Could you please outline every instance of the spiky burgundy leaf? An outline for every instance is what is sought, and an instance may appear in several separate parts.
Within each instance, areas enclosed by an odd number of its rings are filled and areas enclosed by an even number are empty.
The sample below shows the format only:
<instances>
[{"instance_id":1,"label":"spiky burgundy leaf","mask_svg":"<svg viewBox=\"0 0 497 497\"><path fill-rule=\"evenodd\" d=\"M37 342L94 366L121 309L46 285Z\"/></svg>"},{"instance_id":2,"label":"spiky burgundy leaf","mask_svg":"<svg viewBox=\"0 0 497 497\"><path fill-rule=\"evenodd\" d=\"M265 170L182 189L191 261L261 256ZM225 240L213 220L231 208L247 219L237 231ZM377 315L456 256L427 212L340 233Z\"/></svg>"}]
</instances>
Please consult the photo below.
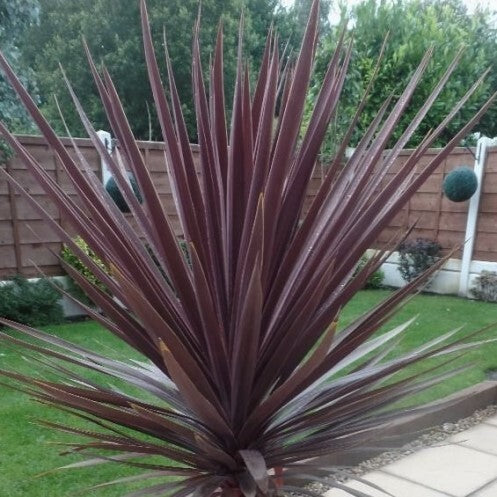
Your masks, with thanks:
<instances>
[{"instance_id":1,"label":"spiky burgundy leaf","mask_svg":"<svg viewBox=\"0 0 497 497\"><path fill-rule=\"evenodd\" d=\"M395 215L497 98L494 94L452 140L418 172L416 166L434 140L478 88L486 73L480 77L438 127L428 134L398 171L391 167L443 89L459 60L459 53L391 150L385 150L433 54L428 50L399 98L388 97L359 141L353 156L344 164L344 155L374 82L372 77L311 207L304 213L304 199L329 121L337 110L352 52L343 28L306 130L300 129L316 45L320 2L314 0L300 53L294 61L279 53L277 36L271 27L254 90L243 56L243 17L240 26L237 72L230 127L226 122L222 23L219 30L206 88L199 41L200 18L194 29L192 73L200 162L195 166L175 82L173 67L165 46L168 92L163 88L145 1L141 0L143 42L149 80L165 145L163 172L168 177L187 248L184 254L133 135L117 91L106 67L100 73L85 43L91 73L119 146L113 155L101 143L67 78L63 76L85 129L102 159L107 163L131 211L128 218L117 209L71 137L74 159L36 106L2 55L0 65L75 187L80 201L68 195L0 122L0 132L73 228L111 269L105 272L75 244L69 231L50 217L47 209L5 170L0 172L107 288L105 292L68 265L63 266L103 312L85 307L89 315L143 356L141 361L121 361L3 318L0 322L19 334L0 333L2 341L25 348L31 359L58 379L42 380L3 370L0 374L25 386L17 387L38 401L75 415L91 425L87 430L55 422L41 422L46 426L87 440L63 443L67 453L85 453L87 459L61 468L89 467L112 462L123 464L143 472L89 488L140 481L147 485L127 496L156 495L212 497L270 497L289 490L312 496L316 493L293 486L331 474L330 485L361 497L368 494L346 488L332 478L352 474L320 463L320 455L352 453L375 438L392 420L431 410L434 406L399 406L398 402L461 371L461 367L444 368L454 360L444 357L486 341L477 332L458 339L458 328L404 355L391 354L411 322L378 336L374 334L410 296L443 264L443 260L340 331L336 331L341 310L406 234L399 233L353 277L357 262ZM417 361L441 356L439 364L400 378L395 375ZM126 170L133 171L145 199L140 205L128 183ZM84 370L100 374L103 381L85 379Z\"/></svg>"}]
</instances>

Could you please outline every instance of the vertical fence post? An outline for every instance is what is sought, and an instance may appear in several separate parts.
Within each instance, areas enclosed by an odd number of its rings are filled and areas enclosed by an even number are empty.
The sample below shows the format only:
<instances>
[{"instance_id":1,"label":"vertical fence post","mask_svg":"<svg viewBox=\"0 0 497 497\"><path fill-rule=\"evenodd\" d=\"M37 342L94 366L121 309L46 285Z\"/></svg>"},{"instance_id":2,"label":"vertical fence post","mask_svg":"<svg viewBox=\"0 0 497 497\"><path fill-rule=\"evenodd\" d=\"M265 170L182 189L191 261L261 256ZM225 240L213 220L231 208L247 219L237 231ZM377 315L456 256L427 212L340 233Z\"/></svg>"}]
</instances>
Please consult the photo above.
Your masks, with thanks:
<instances>
[{"instance_id":1,"label":"vertical fence post","mask_svg":"<svg viewBox=\"0 0 497 497\"><path fill-rule=\"evenodd\" d=\"M112 138L109 132L102 130L98 130L97 134L102 143L105 145L109 154L112 153ZM101 157L101 175L102 183L105 185L112 175L108 165L106 161Z\"/></svg>"},{"instance_id":2,"label":"vertical fence post","mask_svg":"<svg viewBox=\"0 0 497 497\"><path fill-rule=\"evenodd\" d=\"M491 139L487 137L480 137L477 142L476 155L474 167L474 171L477 177L478 183L477 190L470 200L466 225L465 240L461 265L459 287L459 296L465 297L469 297L469 278L472 259L477 232L477 227L479 208L485 169L488 147L497 144L497 138Z\"/></svg>"},{"instance_id":3,"label":"vertical fence post","mask_svg":"<svg viewBox=\"0 0 497 497\"><path fill-rule=\"evenodd\" d=\"M22 254L19 227L19 223L16 200L16 193L14 188L11 183L7 181L10 207L10 214L12 225L13 241L13 245L16 264L16 272L19 274L23 274ZM13 174L10 159L8 159L6 163L6 170L11 175Z\"/></svg>"}]
</instances>

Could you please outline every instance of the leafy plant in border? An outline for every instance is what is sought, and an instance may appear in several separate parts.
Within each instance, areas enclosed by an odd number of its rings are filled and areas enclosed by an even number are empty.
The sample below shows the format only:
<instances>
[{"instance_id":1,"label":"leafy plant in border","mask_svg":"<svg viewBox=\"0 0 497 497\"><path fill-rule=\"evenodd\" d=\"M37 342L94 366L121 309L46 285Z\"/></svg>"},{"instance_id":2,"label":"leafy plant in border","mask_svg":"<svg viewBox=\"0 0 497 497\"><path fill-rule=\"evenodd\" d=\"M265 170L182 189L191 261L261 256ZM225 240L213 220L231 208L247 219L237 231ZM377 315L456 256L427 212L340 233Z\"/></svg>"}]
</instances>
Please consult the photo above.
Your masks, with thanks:
<instances>
[{"instance_id":1,"label":"leafy plant in border","mask_svg":"<svg viewBox=\"0 0 497 497\"><path fill-rule=\"evenodd\" d=\"M364 289L379 289L383 287L383 283L385 276L383 269L379 268L372 272L364 284ZM365 267L368 262L369 258L367 255L361 256L361 258L354 272L354 277Z\"/></svg>"},{"instance_id":2,"label":"leafy plant in border","mask_svg":"<svg viewBox=\"0 0 497 497\"><path fill-rule=\"evenodd\" d=\"M475 279L471 292L475 298L481 300L489 302L497 302L497 272L493 271L489 271L483 270Z\"/></svg>"},{"instance_id":3,"label":"leafy plant in border","mask_svg":"<svg viewBox=\"0 0 497 497\"><path fill-rule=\"evenodd\" d=\"M88 459L69 467L119 462L137 469L136 476L94 486L141 481L145 487L126 496L149 495L227 497L266 497L296 490L295 482L307 482L326 472L332 475L327 485L344 487L332 477L341 471L320 461L324 454L344 455L379 437L390 421L428 408L395 404L459 371L440 369L429 364L423 374L395 375L417 361L470 347L469 337L455 338L457 329L404 355L392 357L388 352L410 323L373 337L408 295L441 264L444 260L337 333L336 322L342 309L389 253L379 251L355 277L351 276L362 255L406 202L492 104L493 96L446 146L414 175L417 162L480 84L480 78L440 124L421 143L387 184L383 179L437 97L459 61L458 55L391 151L383 152L433 53L428 51L398 101L386 100L344 168L341 158L367 99L366 92L337 155L305 217L303 211L305 194L326 128L337 107L350 59L351 44L341 38L329 65L314 112L302 137L299 131L317 41L318 2L314 0L299 56L292 67L282 64L274 33L270 33L255 87L252 93L240 43L237 78L229 131L226 124L223 85L223 34L219 31L206 90L198 43L199 24L195 29L192 67L200 153L200 177L196 173L170 61L166 51L169 100L165 94L153 48L145 2L141 1L143 38L149 77L166 146L164 172L168 172L189 255L188 264L147 171L107 69L99 72L87 50L89 63L112 129L121 146L117 156L110 156L97 137L68 82L73 99L94 146L109 165L139 230L118 210L73 141L76 158L70 155L13 73L6 60L0 56L0 65L79 192L81 205L65 193L1 123L0 131L93 252L112 267L110 275L101 269L48 214L15 178L3 173L110 292L110 296L62 261L62 265L105 314L86 308L93 318L144 356L143 362L116 360L12 321L0 320L27 337L2 333L2 339L52 358L44 363L60 379L39 380L8 371L1 374L25 384L24 388L34 399L80 416L95 426L88 430L45 421L47 426L90 439L67 444L69 453L87 453ZM84 378L82 367L133 386L133 392ZM144 198L140 205L125 177L125 170L132 170ZM274 126L276 102L280 111ZM77 372L60 363L79 367Z\"/></svg>"},{"instance_id":4,"label":"leafy plant in border","mask_svg":"<svg viewBox=\"0 0 497 497\"><path fill-rule=\"evenodd\" d=\"M399 254L399 270L404 280L410 282L425 272L441 258L441 245L436 241L430 239L418 237L414 240L407 240L401 243L398 250Z\"/></svg>"},{"instance_id":5,"label":"leafy plant in border","mask_svg":"<svg viewBox=\"0 0 497 497\"><path fill-rule=\"evenodd\" d=\"M105 285L102 284L91 271L71 249L70 247L64 244L61 251L61 256L64 261L75 269L89 281L103 291L106 291ZM98 258L85 241L84 239L78 236L74 239L74 243L105 272L109 273L109 269L102 260ZM68 288L69 292L81 302L88 304L92 304L81 287L71 278Z\"/></svg>"}]
</instances>

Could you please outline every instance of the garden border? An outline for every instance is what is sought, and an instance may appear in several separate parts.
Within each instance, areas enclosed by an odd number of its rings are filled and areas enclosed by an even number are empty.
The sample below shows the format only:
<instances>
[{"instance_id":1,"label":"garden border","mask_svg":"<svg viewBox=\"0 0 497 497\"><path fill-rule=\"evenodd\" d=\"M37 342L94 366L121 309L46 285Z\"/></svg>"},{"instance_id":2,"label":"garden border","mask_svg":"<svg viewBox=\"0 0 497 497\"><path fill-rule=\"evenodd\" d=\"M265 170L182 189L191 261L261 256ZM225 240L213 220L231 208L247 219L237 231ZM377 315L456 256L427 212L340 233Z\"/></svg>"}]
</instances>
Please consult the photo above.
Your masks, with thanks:
<instances>
[{"instance_id":1,"label":"garden border","mask_svg":"<svg viewBox=\"0 0 497 497\"><path fill-rule=\"evenodd\" d=\"M395 421L379 432L377 437L379 443L372 443L370 447L355 451L349 454L324 456L319 458L322 466L332 466L336 465L347 466L355 466L362 462L377 456L381 453L375 446L381 447L385 438L392 437L391 448L385 450L395 450L419 437L422 432L436 427L444 423L454 422L471 415L479 409L497 404L497 381L491 380L486 380L475 385L468 387L449 396L441 406L431 411L414 415L404 419ZM295 485L303 486L301 482L294 481ZM321 474L327 476L327 472Z\"/></svg>"}]
</instances>

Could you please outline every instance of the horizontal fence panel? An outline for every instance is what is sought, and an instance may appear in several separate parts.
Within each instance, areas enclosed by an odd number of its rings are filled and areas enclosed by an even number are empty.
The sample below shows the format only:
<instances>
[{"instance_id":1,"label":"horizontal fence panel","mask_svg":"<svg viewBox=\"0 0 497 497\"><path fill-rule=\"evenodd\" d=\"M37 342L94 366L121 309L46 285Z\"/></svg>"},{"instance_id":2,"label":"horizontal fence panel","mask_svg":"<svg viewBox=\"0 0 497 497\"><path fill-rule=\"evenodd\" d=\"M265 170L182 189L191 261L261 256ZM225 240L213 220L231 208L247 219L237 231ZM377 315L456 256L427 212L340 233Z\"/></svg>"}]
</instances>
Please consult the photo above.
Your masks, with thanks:
<instances>
[{"instance_id":1,"label":"horizontal fence panel","mask_svg":"<svg viewBox=\"0 0 497 497\"><path fill-rule=\"evenodd\" d=\"M11 221L0 221L0 246L3 245L9 245L14 244L13 226Z\"/></svg>"},{"instance_id":2,"label":"horizontal fence panel","mask_svg":"<svg viewBox=\"0 0 497 497\"><path fill-rule=\"evenodd\" d=\"M60 236L43 220L33 220L31 221L18 221L19 232L19 236L21 244L32 243L30 244L46 243L61 242Z\"/></svg>"},{"instance_id":3,"label":"horizontal fence panel","mask_svg":"<svg viewBox=\"0 0 497 497\"><path fill-rule=\"evenodd\" d=\"M440 195L434 195L430 193L422 192L417 192L411 199L409 203L410 210L419 211L432 211L437 210L440 202Z\"/></svg>"},{"instance_id":4,"label":"horizontal fence panel","mask_svg":"<svg viewBox=\"0 0 497 497\"><path fill-rule=\"evenodd\" d=\"M17 267L16 261L16 257L13 244L8 245L0 245L0 257L1 265L0 269L12 269Z\"/></svg>"},{"instance_id":5,"label":"horizontal fence panel","mask_svg":"<svg viewBox=\"0 0 497 497\"><path fill-rule=\"evenodd\" d=\"M484 194L496 194L497 192L497 173L486 173L484 179L483 186L482 190Z\"/></svg>"},{"instance_id":6,"label":"horizontal fence panel","mask_svg":"<svg viewBox=\"0 0 497 497\"><path fill-rule=\"evenodd\" d=\"M377 240L377 246L389 242L417 221L410 238L423 237L437 240L446 252L463 243L469 202L455 203L448 200L442 192L444 178L454 168L462 166L473 167L474 157L469 150L457 147L396 216ZM47 247L57 254L62 246L59 238L26 199L19 195L10 195L9 188L5 180L0 180L0 278L19 273L35 277L37 273L30 259L48 274L63 274L56 257ZM497 149L491 148L488 153L485 178L482 187L478 233L475 245L474 259L497 261ZM165 210L177 235L182 234L166 170L165 147L163 143L140 141L138 145ZM76 190L68 176L57 163L55 156L42 137L20 136L20 140L51 176L78 204ZM14 176L26 188L57 222L61 222L66 230L70 228L67 220L61 219L59 210L48 198L37 182L19 159L15 158L9 162L9 168ZM315 198L328 168L324 165L318 164L313 173L303 208L304 215ZM89 139L76 139L76 143L93 171L100 177L100 158ZM407 150L402 152L385 177L383 186L392 178L392 173L403 167L412 151ZM437 155L438 150L429 150L417 165L418 172ZM192 144L192 151L196 170L189 173L200 175L198 146ZM68 139L63 138L63 142L78 164L77 155ZM16 205L11 206L11 198Z\"/></svg>"},{"instance_id":7,"label":"horizontal fence panel","mask_svg":"<svg viewBox=\"0 0 497 497\"><path fill-rule=\"evenodd\" d=\"M3 194L5 195L0 195L0 221L3 220L11 220L12 216L12 212L10 203L10 199L9 195Z\"/></svg>"},{"instance_id":8,"label":"horizontal fence panel","mask_svg":"<svg viewBox=\"0 0 497 497\"><path fill-rule=\"evenodd\" d=\"M462 212L444 212L442 211L438 217L437 224L445 229L445 230L459 232L463 235L465 234L467 219L467 214Z\"/></svg>"},{"instance_id":9,"label":"horizontal fence panel","mask_svg":"<svg viewBox=\"0 0 497 497\"><path fill-rule=\"evenodd\" d=\"M44 190L37 180L28 170L24 169L19 169L15 170L12 170L11 173L14 179L28 192L33 195L43 195L45 194ZM0 195L4 195L8 194L8 186L5 182L5 184L0 185ZM57 179L55 169L47 171L48 176L55 180Z\"/></svg>"},{"instance_id":10,"label":"horizontal fence panel","mask_svg":"<svg viewBox=\"0 0 497 497\"><path fill-rule=\"evenodd\" d=\"M26 221L42 219L41 215L24 196L16 195L15 199L17 214L17 219ZM45 195L36 195L34 197L38 204L46 211L47 211L52 218L59 218L59 210L49 198ZM0 220L5 219L9 220L11 218L10 205L9 206L8 212L4 218L3 215L3 211L0 207Z\"/></svg>"},{"instance_id":11,"label":"horizontal fence panel","mask_svg":"<svg viewBox=\"0 0 497 497\"><path fill-rule=\"evenodd\" d=\"M448 252L463 244L464 242L464 233L442 229L437 233L436 241L441 245L444 252ZM432 236L428 235L427 238L435 238ZM460 250L456 253L460 254L462 251Z\"/></svg>"},{"instance_id":12,"label":"horizontal fence panel","mask_svg":"<svg viewBox=\"0 0 497 497\"><path fill-rule=\"evenodd\" d=\"M36 267L30 266L22 267L22 271L16 270L16 269L0 271L0 277L4 279L11 278L17 274L21 274L27 278L38 278L46 276L48 277L57 276L61 276L65 274L62 269L58 263L52 266L46 265L42 267L42 274Z\"/></svg>"},{"instance_id":13,"label":"horizontal fence panel","mask_svg":"<svg viewBox=\"0 0 497 497\"><path fill-rule=\"evenodd\" d=\"M478 233L476 247L476 251L486 252L495 254L496 249L497 245L497 233ZM496 259L491 259L494 260Z\"/></svg>"},{"instance_id":14,"label":"horizontal fence panel","mask_svg":"<svg viewBox=\"0 0 497 497\"><path fill-rule=\"evenodd\" d=\"M480 212L478 220L478 234L483 235L487 233L497 233L497 217L495 213Z\"/></svg>"},{"instance_id":15,"label":"horizontal fence panel","mask_svg":"<svg viewBox=\"0 0 497 497\"><path fill-rule=\"evenodd\" d=\"M497 157L496 148L491 148L487 157L487 158L485 170L487 174L490 173L497 173Z\"/></svg>"},{"instance_id":16,"label":"horizontal fence panel","mask_svg":"<svg viewBox=\"0 0 497 497\"><path fill-rule=\"evenodd\" d=\"M487 193L482 196L480 204L480 212L488 213L492 214L497 215L497 193Z\"/></svg>"},{"instance_id":17,"label":"horizontal fence panel","mask_svg":"<svg viewBox=\"0 0 497 497\"><path fill-rule=\"evenodd\" d=\"M408 226L416 225L415 231L419 229L431 230L436 238L436 231L439 227L440 216L438 212L420 211L409 211L409 219Z\"/></svg>"},{"instance_id":18,"label":"horizontal fence panel","mask_svg":"<svg viewBox=\"0 0 497 497\"><path fill-rule=\"evenodd\" d=\"M30 145L25 143L24 144L22 139L20 142L27 146L30 154L43 166L45 170L50 171L55 171L56 167L55 159L54 154L47 145L38 144L34 144ZM23 160L18 157L14 157L9 161L10 169L17 171L26 171L28 169Z\"/></svg>"},{"instance_id":19,"label":"horizontal fence panel","mask_svg":"<svg viewBox=\"0 0 497 497\"><path fill-rule=\"evenodd\" d=\"M478 250L474 252L473 258L474 260L491 262L495 262L495 253L494 251L488 252Z\"/></svg>"},{"instance_id":20,"label":"horizontal fence panel","mask_svg":"<svg viewBox=\"0 0 497 497\"><path fill-rule=\"evenodd\" d=\"M469 201L459 202L454 202L450 200L445 196L443 194L441 202L441 212L458 213L462 213L467 214L469 207Z\"/></svg>"},{"instance_id":21,"label":"horizontal fence panel","mask_svg":"<svg viewBox=\"0 0 497 497\"><path fill-rule=\"evenodd\" d=\"M48 242L43 244L25 244L21 245L22 266L30 268L49 266L55 266L59 265L59 260L55 254L59 254L62 247L60 243L52 243Z\"/></svg>"}]
</instances>

